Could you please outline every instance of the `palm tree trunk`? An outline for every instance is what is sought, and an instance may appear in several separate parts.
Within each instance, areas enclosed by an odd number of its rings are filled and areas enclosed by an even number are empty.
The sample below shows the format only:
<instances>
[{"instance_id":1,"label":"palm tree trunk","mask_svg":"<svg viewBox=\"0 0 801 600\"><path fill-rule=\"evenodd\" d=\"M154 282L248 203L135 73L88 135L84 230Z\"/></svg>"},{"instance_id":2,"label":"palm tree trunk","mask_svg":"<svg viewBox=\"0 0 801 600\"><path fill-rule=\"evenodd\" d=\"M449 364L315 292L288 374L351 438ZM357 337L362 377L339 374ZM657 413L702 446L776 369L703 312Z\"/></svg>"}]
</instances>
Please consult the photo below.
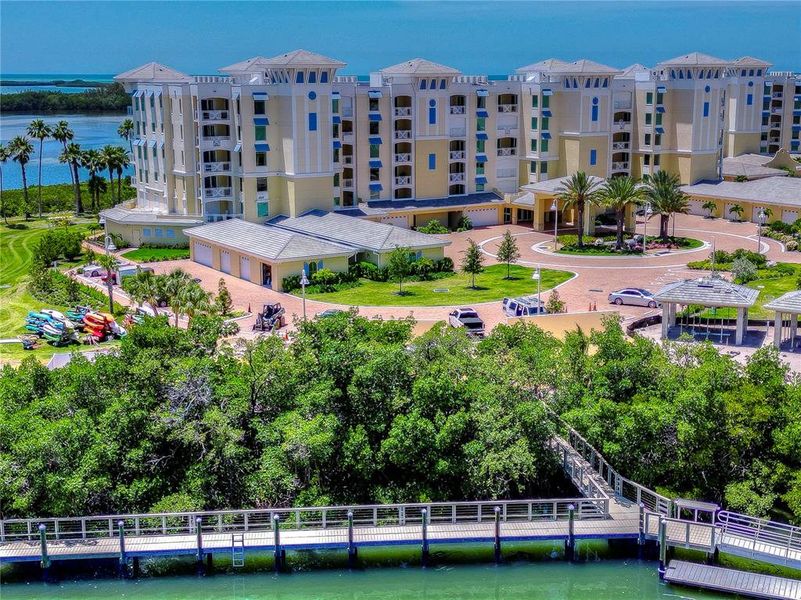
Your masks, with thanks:
<instances>
[{"instance_id":1,"label":"palm tree trunk","mask_svg":"<svg viewBox=\"0 0 801 600\"><path fill-rule=\"evenodd\" d=\"M111 194L112 204L114 203L114 184L113 171L111 167L109 167L109 185Z\"/></svg>"},{"instance_id":2,"label":"palm tree trunk","mask_svg":"<svg viewBox=\"0 0 801 600\"><path fill-rule=\"evenodd\" d=\"M44 139L40 137L40 145L38 165L38 215L41 220L42 216L42 200L41 196L42 190L42 159L43 143Z\"/></svg>"},{"instance_id":3,"label":"palm tree trunk","mask_svg":"<svg viewBox=\"0 0 801 600\"><path fill-rule=\"evenodd\" d=\"M73 185L75 201L75 210L76 216L80 215L83 211L80 183L78 166L78 162L73 162L71 166L71 170L73 181Z\"/></svg>"},{"instance_id":4,"label":"palm tree trunk","mask_svg":"<svg viewBox=\"0 0 801 600\"><path fill-rule=\"evenodd\" d=\"M6 216L5 210L3 193L3 179L2 168L0 168L0 213L2 213L5 224L8 225L7 214Z\"/></svg>"},{"instance_id":5,"label":"palm tree trunk","mask_svg":"<svg viewBox=\"0 0 801 600\"><path fill-rule=\"evenodd\" d=\"M660 214L660 235L663 240L666 241L668 240L668 225L669 215L664 214Z\"/></svg>"},{"instance_id":6,"label":"palm tree trunk","mask_svg":"<svg viewBox=\"0 0 801 600\"><path fill-rule=\"evenodd\" d=\"M21 164L21 170L23 186L24 207L25 219L30 220L31 216L30 211L28 190L26 172L25 168L23 164Z\"/></svg>"},{"instance_id":7,"label":"palm tree trunk","mask_svg":"<svg viewBox=\"0 0 801 600\"><path fill-rule=\"evenodd\" d=\"M122 173L119 169L117 175L117 203L121 202L121 177Z\"/></svg>"},{"instance_id":8,"label":"palm tree trunk","mask_svg":"<svg viewBox=\"0 0 801 600\"><path fill-rule=\"evenodd\" d=\"M583 248L584 222L584 206L582 202L577 205L577 244L579 248Z\"/></svg>"},{"instance_id":9,"label":"palm tree trunk","mask_svg":"<svg viewBox=\"0 0 801 600\"><path fill-rule=\"evenodd\" d=\"M109 300L109 314L113 314L113 293L112 272L109 270L107 270L107 282L106 282Z\"/></svg>"},{"instance_id":10,"label":"palm tree trunk","mask_svg":"<svg viewBox=\"0 0 801 600\"><path fill-rule=\"evenodd\" d=\"M616 211L616 224L617 228L616 249L618 250L622 250L623 240L624 210L624 208L618 208Z\"/></svg>"}]
</instances>

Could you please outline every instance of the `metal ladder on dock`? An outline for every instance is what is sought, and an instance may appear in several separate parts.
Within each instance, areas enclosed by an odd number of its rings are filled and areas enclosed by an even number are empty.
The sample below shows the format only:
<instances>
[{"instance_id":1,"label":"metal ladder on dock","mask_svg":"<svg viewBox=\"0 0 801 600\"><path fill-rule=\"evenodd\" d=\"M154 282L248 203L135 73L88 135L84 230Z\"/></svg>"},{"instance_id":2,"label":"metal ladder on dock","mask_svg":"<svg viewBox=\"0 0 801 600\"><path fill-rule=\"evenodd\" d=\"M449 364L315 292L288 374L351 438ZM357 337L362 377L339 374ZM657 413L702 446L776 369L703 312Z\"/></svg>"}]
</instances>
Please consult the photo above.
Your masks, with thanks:
<instances>
[{"instance_id":1,"label":"metal ladder on dock","mask_svg":"<svg viewBox=\"0 0 801 600\"><path fill-rule=\"evenodd\" d=\"M232 563L232 567L243 567L245 563L245 557L244 534L240 533L233 533L231 541Z\"/></svg>"}]
</instances>

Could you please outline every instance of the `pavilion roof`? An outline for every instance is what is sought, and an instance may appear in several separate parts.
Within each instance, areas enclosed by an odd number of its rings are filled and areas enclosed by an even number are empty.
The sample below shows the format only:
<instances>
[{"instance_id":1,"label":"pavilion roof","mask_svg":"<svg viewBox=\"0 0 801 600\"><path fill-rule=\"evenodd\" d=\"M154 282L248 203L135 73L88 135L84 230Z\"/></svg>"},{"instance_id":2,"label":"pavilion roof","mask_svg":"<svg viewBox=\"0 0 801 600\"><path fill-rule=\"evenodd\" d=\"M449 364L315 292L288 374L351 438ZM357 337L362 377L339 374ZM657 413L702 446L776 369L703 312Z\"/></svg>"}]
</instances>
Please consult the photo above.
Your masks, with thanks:
<instances>
[{"instance_id":1,"label":"pavilion roof","mask_svg":"<svg viewBox=\"0 0 801 600\"><path fill-rule=\"evenodd\" d=\"M685 305L700 305L710 307L737 307L741 308L753 306L759 294L759 290L730 282L718 276L710 276L698 279L678 281L667 285L653 296L657 301Z\"/></svg>"}]
</instances>

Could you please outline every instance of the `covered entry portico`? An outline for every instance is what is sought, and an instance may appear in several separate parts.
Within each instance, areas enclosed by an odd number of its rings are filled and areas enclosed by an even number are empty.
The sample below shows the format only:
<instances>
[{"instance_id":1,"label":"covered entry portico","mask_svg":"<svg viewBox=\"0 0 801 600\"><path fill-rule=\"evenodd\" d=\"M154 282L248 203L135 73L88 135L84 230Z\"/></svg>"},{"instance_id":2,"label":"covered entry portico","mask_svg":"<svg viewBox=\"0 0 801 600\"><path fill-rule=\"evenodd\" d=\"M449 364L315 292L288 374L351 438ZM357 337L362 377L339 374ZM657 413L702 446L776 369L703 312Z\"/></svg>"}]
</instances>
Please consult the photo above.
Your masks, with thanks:
<instances>
[{"instance_id":1,"label":"covered entry portico","mask_svg":"<svg viewBox=\"0 0 801 600\"><path fill-rule=\"evenodd\" d=\"M708 308L736 308L737 314L734 335L736 345L742 345L747 331L748 311L756 301L759 291L745 286L732 283L718 276L711 276L695 280L685 280L669 284L663 288L655 295L655 299L662 304L662 339L670 338L671 329L676 327L678 307L697 306ZM723 339L724 327L721 319L720 339ZM709 338L710 324L707 319L706 330Z\"/></svg>"},{"instance_id":2,"label":"covered entry portico","mask_svg":"<svg viewBox=\"0 0 801 600\"><path fill-rule=\"evenodd\" d=\"M795 351L801 344L801 337L798 332L798 322L801 315L801 290L786 293L780 297L765 305L766 309L775 311L774 330L774 344L777 348L781 349L784 344L789 344L789 351Z\"/></svg>"}]
</instances>

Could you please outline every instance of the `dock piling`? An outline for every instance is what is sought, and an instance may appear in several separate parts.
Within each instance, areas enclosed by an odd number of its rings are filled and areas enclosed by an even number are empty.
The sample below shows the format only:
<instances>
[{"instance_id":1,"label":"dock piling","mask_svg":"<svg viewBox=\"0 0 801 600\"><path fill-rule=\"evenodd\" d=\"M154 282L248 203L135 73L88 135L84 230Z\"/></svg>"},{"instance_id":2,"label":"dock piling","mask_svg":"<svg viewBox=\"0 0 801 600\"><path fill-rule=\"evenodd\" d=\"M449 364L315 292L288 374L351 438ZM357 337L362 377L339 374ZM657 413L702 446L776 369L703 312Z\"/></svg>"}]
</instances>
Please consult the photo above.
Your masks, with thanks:
<instances>
[{"instance_id":1,"label":"dock piling","mask_svg":"<svg viewBox=\"0 0 801 600\"><path fill-rule=\"evenodd\" d=\"M196 517L195 521L196 531L197 548L196 555L196 563L198 572L203 572L203 561L204 555L203 551L202 528L202 520L200 517Z\"/></svg>"},{"instance_id":2,"label":"dock piling","mask_svg":"<svg viewBox=\"0 0 801 600\"><path fill-rule=\"evenodd\" d=\"M575 533L574 529L575 513L575 505L571 504L568 507L568 536L565 545L565 551L566 559L572 561L575 559Z\"/></svg>"},{"instance_id":3,"label":"dock piling","mask_svg":"<svg viewBox=\"0 0 801 600\"><path fill-rule=\"evenodd\" d=\"M500 515L501 511L500 507L495 506L494 511L495 522L494 541L494 554L495 562L498 563L501 561L501 549L500 526Z\"/></svg>"},{"instance_id":4,"label":"dock piling","mask_svg":"<svg viewBox=\"0 0 801 600\"><path fill-rule=\"evenodd\" d=\"M665 518L660 518L658 539L659 547L659 573L660 579L664 579L667 561L667 549L666 536L667 522Z\"/></svg>"},{"instance_id":5,"label":"dock piling","mask_svg":"<svg viewBox=\"0 0 801 600\"><path fill-rule=\"evenodd\" d=\"M38 527L40 537L41 551L41 559L40 566L46 575L51 563L48 554L46 534L46 528L45 524L40 524Z\"/></svg>"},{"instance_id":6,"label":"dock piling","mask_svg":"<svg viewBox=\"0 0 801 600\"><path fill-rule=\"evenodd\" d=\"M285 551L281 548L280 541L280 518L278 514L273 515L274 543L274 567L276 572L282 571L284 567L285 557Z\"/></svg>"},{"instance_id":7,"label":"dock piling","mask_svg":"<svg viewBox=\"0 0 801 600\"><path fill-rule=\"evenodd\" d=\"M426 567L428 562L429 556L429 547L427 531L428 521L428 512L425 508L421 510L422 520L422 545L421 552L422 566Z\"/></svg>"},{"instance_id":8,"label":"dock piling","mask_svg":"<svg viewBox=\"0 0 801 600\"><path fill-rule=\"evenodd\" d=\"M353 512L349 510L347 514L348 520L348 564L349 568L354 568L357 556L357 549L354 543L353 516Z\"/></svg>"},{"instance_id":9,"label":"dock piling","mask_svg":"<svg viewBox=\"0 0 801 600\"><path fill-rule=\"evenodd\" d=\"M118 568L120 577L126 577L127 573L127 561L125 544L124 521L122 520L117 521L119 540L119 563Z\"/></svg>"}]
</instances>

